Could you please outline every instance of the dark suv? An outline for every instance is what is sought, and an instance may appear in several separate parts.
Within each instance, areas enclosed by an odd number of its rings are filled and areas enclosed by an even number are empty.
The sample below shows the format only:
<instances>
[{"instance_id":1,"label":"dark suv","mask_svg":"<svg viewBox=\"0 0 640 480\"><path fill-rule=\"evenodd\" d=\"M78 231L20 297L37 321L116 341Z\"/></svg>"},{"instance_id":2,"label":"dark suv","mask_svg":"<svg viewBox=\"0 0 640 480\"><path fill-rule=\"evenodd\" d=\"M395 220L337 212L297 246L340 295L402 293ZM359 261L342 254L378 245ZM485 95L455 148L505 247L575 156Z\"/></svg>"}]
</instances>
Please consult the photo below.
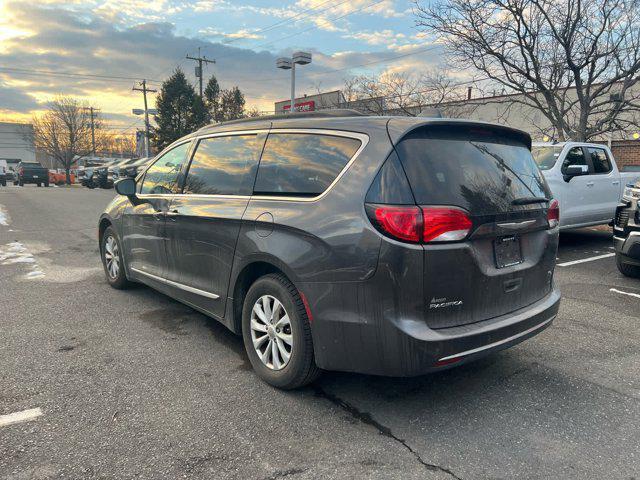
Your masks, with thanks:
<instances>
[{"instance_id":1,"label":"dark suv","mask_svg":"<svg viewBox=\"0 0 640 480\"><path fill-rule=\"evenodd\" d=\"M281 388L294 388L313 381L322 369L396 376L417 375L458 365L523 341L548 327L558 312L560 295L553 282L558 236L558 207L530 154L531 139L527 133L497 125L446 119L359 116L353 112L342 111L245 120L204 128L169 145L137 179L122 179L115 185L119 194L99 220L100 249L108 282L118 289L135 280L149 285L217 319L242 338L251 363L261 379Z\"/></svg>"},{"instance_id":2,"label":"dark suv","mask_svg":"<svg viewBox=\"0 0 640 480\"><path fill-rule=\"evenodd\" d=\"M614 222L614 246L616 254L616 261L619 271L628 277L640 278L640 180L634 184L628 185L624 188L622 203L617 207Z\"/></svg>"}]
</instances>

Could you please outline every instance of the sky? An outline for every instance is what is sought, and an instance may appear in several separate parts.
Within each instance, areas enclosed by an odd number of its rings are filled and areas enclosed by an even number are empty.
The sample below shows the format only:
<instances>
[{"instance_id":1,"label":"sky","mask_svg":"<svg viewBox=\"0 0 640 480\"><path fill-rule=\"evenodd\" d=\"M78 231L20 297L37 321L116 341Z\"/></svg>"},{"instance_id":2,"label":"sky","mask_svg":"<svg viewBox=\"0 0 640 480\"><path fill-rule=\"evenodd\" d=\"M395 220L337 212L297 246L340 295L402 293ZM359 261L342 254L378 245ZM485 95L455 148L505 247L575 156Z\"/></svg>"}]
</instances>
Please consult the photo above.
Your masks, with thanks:
<instances>
[{"instance_id":1,"label":"sky","mask_svg":"<svg viewBox=\"0 0 640 480\"><path fill-rule=\"evenodd\" d=\"M238 86L245 94L248 106L264 111L273 110L274 102L289 97L290 73L275 67L276 59L298 50L311 51L314 62L297 70L297 95L340 89L345 78L357 74L376 74L385 71L416 71L440 67L442 52L439 46L416 28L412 0L285 0L277 1L219 0L69 0L10 1L0 0L0 121L28 121L56 95L71 95L96 106L114 131L129 133L142 125L142 118L131 115L132 108L142 108L142 93L131 90L135 82L146 78L151 88L157 88L179 66L195 86L194 62L186 59L186 55L195 56L199 53L217 62L205 68L205 80L214 73L223 88Z\"/></svg>"}]
</instances>

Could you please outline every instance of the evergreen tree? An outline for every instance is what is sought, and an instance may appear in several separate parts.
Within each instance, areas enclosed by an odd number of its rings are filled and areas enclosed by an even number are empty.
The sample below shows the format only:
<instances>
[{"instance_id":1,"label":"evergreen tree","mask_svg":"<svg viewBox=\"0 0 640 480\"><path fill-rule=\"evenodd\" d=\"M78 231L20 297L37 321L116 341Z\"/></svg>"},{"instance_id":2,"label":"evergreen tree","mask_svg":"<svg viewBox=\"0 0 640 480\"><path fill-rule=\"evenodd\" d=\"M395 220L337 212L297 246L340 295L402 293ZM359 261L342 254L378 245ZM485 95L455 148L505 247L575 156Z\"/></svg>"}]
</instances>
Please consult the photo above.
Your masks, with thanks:
<instances>
[{"instance_id":1,"label":"evergreen tree","mask_svg":"<svg viewBox=\"0 0 640 480\"><path fill-rule=\"evenodd\" d=\"M215 76L212 76L209 80L204 91L204 100L206 108L207 108L208 120L217 123L223 120L222 119L220 104L220 100L221 90L218 82Z\"/></svg>"},{"instance_id":2,"label":"evergreen tree","mask_svg":"<svg viewBox=\"0 0 640 480\"><path fill-rule=\"evenodd\" d=\"M160 92L156 100L156 107L158 112L155 118L157 126L154 130L153 137L155 147L159 151L174 141L202 126L206 121L206 110L202 101L196 93L193 87L187 80L182 70L178 68L169 79L163 82Z\"/></svg>"},{"instance_id":3,"label":"evergreen tree","mask_svg":"<svg viewBox=\"0 0 640 480\"><path fill-rule=\"evenodd\" d=\"M244 117L244 112L245 100L244 96L237 86L229 90L223 91L221 97L221 107L222 115L224 120L232 120L242 118Z\"/></svg>"}]
</instances>

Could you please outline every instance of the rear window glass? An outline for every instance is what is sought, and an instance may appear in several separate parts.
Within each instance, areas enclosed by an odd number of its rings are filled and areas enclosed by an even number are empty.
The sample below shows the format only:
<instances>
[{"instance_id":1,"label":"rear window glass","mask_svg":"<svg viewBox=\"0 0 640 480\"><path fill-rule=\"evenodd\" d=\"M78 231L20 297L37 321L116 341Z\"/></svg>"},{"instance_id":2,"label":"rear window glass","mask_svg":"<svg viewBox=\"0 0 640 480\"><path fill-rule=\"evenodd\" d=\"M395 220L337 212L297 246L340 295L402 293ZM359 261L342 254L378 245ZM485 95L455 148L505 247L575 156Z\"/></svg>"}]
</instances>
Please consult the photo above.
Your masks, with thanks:
<instances>
[{"instance_id":1,"label":"rear window glass","mask_svg":"<svg viewBox=\"0 0 640 480\"><path fill-rule=\"evenodd\" d=\"M282 195L315 196L324 192L357 151L361 144L360 140L340 136L313 134L281 133L269 134L260 162L254 189L255 194Z\"/></svg>"},{"instance_id":2,"label":"rear window glass","mask_svg":"<svg viewBox=\"0 0 640 480\"><path fill-rule=\"evenodd\" d=\"M592 162L593 166L594 173L608 173L612 171L612 167L607 155L604 149L596 148L592 147L588 147L587 150Z\"/></svg>"},{"instance_id":3,"label":"rear window glass","mask_svg":"<svg viewBox=\"0 0 640 480\"><path fill-rule=\"evenodd\" d=\"M429 127L412 132L399 143L398 151L417 202L424 205L449 205L463 207L475 215L500 213L517 209L512 202L516 199L528 197L550 197L550 192L527 146L518 139L486 129L455 127Z\"/></svg>"}]
</instances>

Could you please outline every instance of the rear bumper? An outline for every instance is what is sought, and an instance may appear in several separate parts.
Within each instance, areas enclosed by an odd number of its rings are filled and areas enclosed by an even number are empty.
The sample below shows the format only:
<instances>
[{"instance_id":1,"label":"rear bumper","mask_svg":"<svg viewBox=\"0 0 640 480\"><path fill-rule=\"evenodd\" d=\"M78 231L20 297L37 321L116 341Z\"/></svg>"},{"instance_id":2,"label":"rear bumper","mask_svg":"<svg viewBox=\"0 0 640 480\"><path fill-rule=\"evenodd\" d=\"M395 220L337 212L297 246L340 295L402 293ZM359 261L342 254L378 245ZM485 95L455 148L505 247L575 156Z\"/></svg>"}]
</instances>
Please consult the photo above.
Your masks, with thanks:
<instances>
[{"instance_id":1,"label":"rear bumper","mask_svg":"<svg viewBox=\"0 0 640 480\"><path fill-rule=\"evenodd\" d=\"M349 315L345 315L342 320L324 321L318 318L312 326L317 365L324 369L346 371L389 376L415 376L453 367L513 346L539 333L549 326L556 317L560 303L560 292L555 288L545 297L534 304L506 315L468 325L438 329L429 328L424 321L398 318L383 318L360 322L350 321Z\"/></svg>"}]
</instances>

